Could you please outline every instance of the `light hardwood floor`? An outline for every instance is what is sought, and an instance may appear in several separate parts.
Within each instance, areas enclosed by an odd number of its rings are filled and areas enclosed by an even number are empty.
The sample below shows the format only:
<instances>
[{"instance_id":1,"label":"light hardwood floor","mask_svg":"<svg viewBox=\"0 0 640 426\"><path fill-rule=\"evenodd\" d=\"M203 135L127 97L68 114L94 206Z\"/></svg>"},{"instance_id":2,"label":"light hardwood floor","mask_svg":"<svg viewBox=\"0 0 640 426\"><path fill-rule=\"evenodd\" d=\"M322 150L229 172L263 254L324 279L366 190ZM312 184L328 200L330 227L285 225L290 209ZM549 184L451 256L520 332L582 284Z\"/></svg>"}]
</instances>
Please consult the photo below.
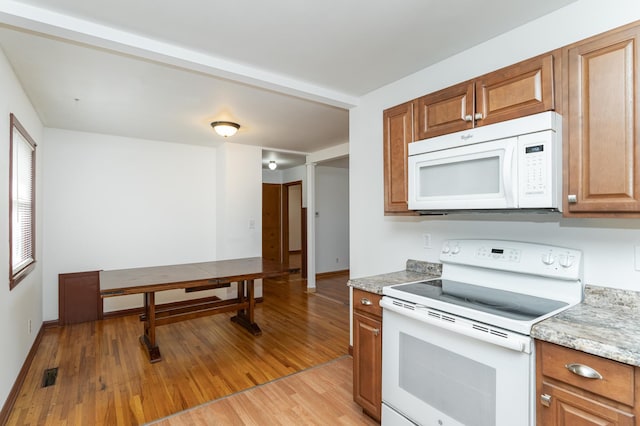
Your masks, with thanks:
<instances>
[{"instance_id":1,"label":"light hardwood floor","mask_svg":"<svg viewBox=\"0 0 640 426\"><path fill-rule=\"evenodd\" d=\"M154 426L223 425L250 425L254 426L271 425L377 425L377 422L363 414L360 408L352 402L352 359L349 355L283 378L262 386L258 386L231 396L208 403L153 423Z\"/></svg>"},{"instance_id":2,"label":"light hardwood floor","mask_svg":"<svg viewBox=\"0 0 640 426\"><path fill-rule=\"evenodd\" d=\"M221 314L159 327L157 331L163 360L151 365L137 340L143 326L135 316L47 329L9 419L9 425L129 425L149 422L172 414L345 356L349 345L348 306L306 292L306 282L293 274L289 279L269 280L263 284L264 302L256 306L256 321L263 330L262 336L254 337L229 320L231 314ZM59 367L57 382L53 386L41 388L44 369ZM347 404L354 408L353 402L340 396L341 403L331 404L329 409ZM368 418L363 416L351 424L367 424Z\"/></svg>"}]
</instances>

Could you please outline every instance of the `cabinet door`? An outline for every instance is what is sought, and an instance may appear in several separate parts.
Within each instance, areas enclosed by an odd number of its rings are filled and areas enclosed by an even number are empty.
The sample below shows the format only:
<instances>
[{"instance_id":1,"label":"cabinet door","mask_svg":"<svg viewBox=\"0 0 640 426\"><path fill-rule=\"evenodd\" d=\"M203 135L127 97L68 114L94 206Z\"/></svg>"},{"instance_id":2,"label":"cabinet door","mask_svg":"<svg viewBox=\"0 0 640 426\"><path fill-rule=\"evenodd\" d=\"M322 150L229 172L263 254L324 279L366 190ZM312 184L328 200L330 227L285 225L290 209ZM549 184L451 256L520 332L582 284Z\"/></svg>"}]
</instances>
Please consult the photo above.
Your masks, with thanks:
<instances>
[{"instance_id":1,"label":"cabinet door","mask_svg":"<svg viewBox=\"0 0 640 426\"><path fill-rule=\"evenodd\" d=\"M599 426L605 425L612 426L630 426L635 425L635 416L630 413L619 410L613 407L550 384L544 384L542 388L543 394L551 397L549 406L548 407L538 403L537 416L537 424L547 426L568 426L575 425L590 426L588 425Z\"/></svg>"},{"instance_id":2,"label":"cabinet door","mask_svg":"<svg viewBox=\"0 0 640 426\"><path fill-rule=\"evenodd\" d=\"M413 122L414 112L414 102L409 102L384 111L383 117L384 137L383 143L384 147L384 205L386 213L409 213L407 203L408 197L407 178L408 156L408 144L414 140Z\"/></svg>"},{"instance_id":3,"label":"cabinet door","mask_svg":"<svg viewBox=\"0 0 640 426\"><path fill-rule=\"evenodd\" d=\"M465 82L419 98L417 102L418 113L417 140L421 140L427 138L472 128L473 126L474 102L474 86L473 82Z\"/></svg>"},{"instance_id":4,"label":"cabinet door","mask_svg":"<svg viewBox=\"0 0 640 426\"><path fill-rule=\"evenodd\" d=\"M354 312L353 319L353 354L354 366L353 370L354 388L354 401L360 405L367 414L379 421L381 417L381 405L382 401L381 390L382 348L381 321Z\"/></svg>"},{"instance_id":5,"label":"cabinet door","mask_svg":"<svg viewBox=\"0 0 640 426\"><path fill-rule=\"evenodd\" d=\"M638 112L640 108L638 88L638 63L640 52L638 46L638 28L633 28L596 37L568 48L568 166L568 204L565 210L571 213L596 212L640 212L640 174L638 170L640 159L640 151L637 147L638 142Z\"/></svg>"},{"instance_id":6,"label":"cabinet door","mask_svg":"<svg viewBox=\"0 0 640 426\"><path fill-rule=\"evenodd\" d=\"M476 81L475 86L476 105L474 117L477 127L554 109L554 94L553 55L549 55L533 58L485 75Z\"/></svg>"},{"instance_id":7,"label":"cabinet door","mask_svg":"<svg viewBox=\"0 0 640 426\"><path fill-rule=\"evenodd\" d=\"M59 326L99 320L103 319L103 302L100 296L100 286L99 271L92 271L88 272L66 273L59 274Z\"/></svg>"}]
</instances>

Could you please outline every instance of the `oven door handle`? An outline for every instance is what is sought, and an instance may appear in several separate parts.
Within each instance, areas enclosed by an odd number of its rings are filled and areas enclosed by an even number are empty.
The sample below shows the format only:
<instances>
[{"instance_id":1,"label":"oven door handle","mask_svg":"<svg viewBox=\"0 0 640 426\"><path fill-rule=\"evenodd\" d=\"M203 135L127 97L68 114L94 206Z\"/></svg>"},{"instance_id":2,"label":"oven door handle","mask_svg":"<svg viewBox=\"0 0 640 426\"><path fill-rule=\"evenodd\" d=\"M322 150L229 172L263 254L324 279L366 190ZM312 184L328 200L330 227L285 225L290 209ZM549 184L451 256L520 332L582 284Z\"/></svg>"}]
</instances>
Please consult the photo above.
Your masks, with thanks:
<instances>
[{"instance_id":1,"label":"oven door handle","mask_svg":"<svg viewBox=\"0 0 640 426\"><path fill-rule=\"evenodd\" d=\"M531 338L526 336L500 329L500 330L481 323L477 323L450 314L446 314L424 306L396 300L384 296L380 302L380 306L384 308L433 326L482 341L493 344L518 352L531 353ZM383 330L385 318L383 313Z\"/></svg>"}]
</instances>

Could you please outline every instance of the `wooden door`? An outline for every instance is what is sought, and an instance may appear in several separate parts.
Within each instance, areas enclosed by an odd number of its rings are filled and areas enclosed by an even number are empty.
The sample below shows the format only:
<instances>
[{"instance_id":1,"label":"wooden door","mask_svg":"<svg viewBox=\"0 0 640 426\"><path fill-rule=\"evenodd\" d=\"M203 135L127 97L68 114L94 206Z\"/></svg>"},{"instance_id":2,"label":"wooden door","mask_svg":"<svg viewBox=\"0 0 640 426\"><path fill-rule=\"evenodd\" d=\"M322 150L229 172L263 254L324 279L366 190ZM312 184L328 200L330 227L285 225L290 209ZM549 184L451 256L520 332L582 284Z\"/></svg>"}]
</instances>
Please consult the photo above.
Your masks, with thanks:
<instances>
[{"instance_id":1,"label":"wooden door","mask_svg":"<svg viewBox=\"0 0 640 426\"><path fill-rule=\"evenodd\" d=\"M422 97L417 100L417 115L416 140L420 140L453 132L469 129L473 127L474 102L474 86L473 82L465 82L430 94Z\"/></svg>"},{"instance_id":2,"label":"wooden door","mask_svg":"<svg viewBox=\"0 0 640 426\"><path fill-rule=\"evenodd\" d=\"M568 48L568 159L568 196L565 213L603 212L608 213L640 212L640 160L638 115L640 108L640 95L638 85L639 60L640 52L638 45L640 31L636 27L588 39Z\"/></svg>"},{"instance_id":3,"label":"wooden door","mask_svg":"<svg viewBox=\"0 0 640 426\"><path fill-rule=\"evenodd\" d=\"M282 239L282 185L263 183L262 188L262 257L265 259L283 262Z\"/></svg>"},{"instance_id":4,"label":"wooden door","mask_svg":"<svg viewBox=\"0 0 640 426\"><path fill-rule=\"evenodd\" d=\"M552 54L530 59L488 74L478 79L475 84L475 109L474 118L476 127L507 120L554 109L554 59Z\"/></svg>"},{"instance_id":5,"label":"wooden door","mask_svg":"<svg viewBox=\"0 0 640 426\"><path fill-rule=\"evenodd\" d=\"M384 160L384 207L386 213L409 213L407 204L408 196L407 180L408 154L408 144L414 140L413 124L414 108L414 102L409 102L384 111L383 120L384 134L383 138Z\"/></svg>"}]
</instances>

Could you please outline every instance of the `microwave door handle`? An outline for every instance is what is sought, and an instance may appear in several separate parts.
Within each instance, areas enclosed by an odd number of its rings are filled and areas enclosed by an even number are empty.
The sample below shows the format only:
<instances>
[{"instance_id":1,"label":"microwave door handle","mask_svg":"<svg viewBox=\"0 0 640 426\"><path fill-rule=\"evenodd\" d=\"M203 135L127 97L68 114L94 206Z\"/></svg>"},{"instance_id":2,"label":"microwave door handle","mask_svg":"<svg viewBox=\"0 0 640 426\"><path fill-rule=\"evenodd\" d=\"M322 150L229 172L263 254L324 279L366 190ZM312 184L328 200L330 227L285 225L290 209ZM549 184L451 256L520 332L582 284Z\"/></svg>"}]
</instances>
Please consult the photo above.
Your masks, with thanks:
<instances>
[{"instance_id":1,"label":"microwave door handle","mask_svg":"<svg viewBox=\"0 0 640 426\"><path fill-rule=\"evenodd\" d=\"M503 186L505 198L507 205L506 207L517 207L517 199L513 199L517 197L517 194L513 191L514 178L517 173L517 165L514 157L515 145L510 143L505 148L504 154L503 173Z\"/></svg>"}]
</instances>

